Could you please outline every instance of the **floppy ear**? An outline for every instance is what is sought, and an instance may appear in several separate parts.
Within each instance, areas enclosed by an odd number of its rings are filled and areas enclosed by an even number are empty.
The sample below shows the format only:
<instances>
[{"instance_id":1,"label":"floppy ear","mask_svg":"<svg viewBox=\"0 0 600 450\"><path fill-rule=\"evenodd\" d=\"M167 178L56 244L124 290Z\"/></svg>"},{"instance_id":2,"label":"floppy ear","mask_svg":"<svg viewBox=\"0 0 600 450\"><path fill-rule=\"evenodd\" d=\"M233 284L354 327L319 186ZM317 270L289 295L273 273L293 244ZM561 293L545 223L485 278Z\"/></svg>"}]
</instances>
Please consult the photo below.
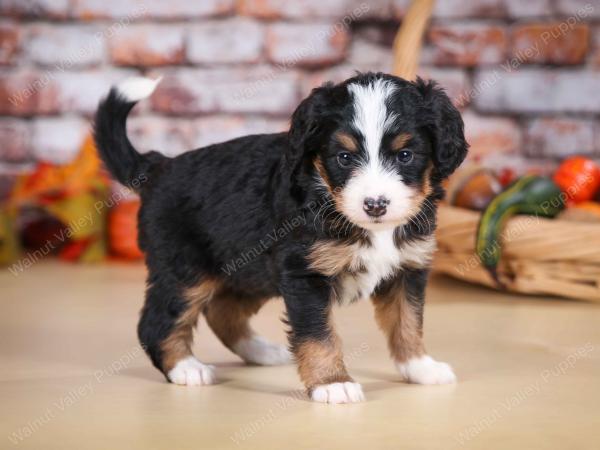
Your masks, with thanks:
<instances>
[{"instance_id":1,"label":"floppy ear","mask_svg":"<svg viewBox=\"0 0 600 450\"><path fill-rule=\"evenodd\" d=\"M297 173L305 156L317 151L319 144L318 139L324 130L325 122L325 116L331 111L327 108L330 102L330 94L333 84L327 83L320 87L313 89L310 95L302 101L292 115L290 129L288 134L290 147L286 155L286 163L295 175Z\"/></svg>"},{"instance_id":2,"label":"floppy ear","mask_svg":"<svg viewBox=\"0 0 600 450\"><path fill-rule=\"evenodd\" d=\"M438 176L443 179L449 177L462 162L467 155L468 145L464 136L464 125L460 114L443 89L433 81L426 82L419 78L415 83L423 96L427 118L427 125L432 136L433 146L433 158L434 166Z\"/></svg>"}]
</instances>

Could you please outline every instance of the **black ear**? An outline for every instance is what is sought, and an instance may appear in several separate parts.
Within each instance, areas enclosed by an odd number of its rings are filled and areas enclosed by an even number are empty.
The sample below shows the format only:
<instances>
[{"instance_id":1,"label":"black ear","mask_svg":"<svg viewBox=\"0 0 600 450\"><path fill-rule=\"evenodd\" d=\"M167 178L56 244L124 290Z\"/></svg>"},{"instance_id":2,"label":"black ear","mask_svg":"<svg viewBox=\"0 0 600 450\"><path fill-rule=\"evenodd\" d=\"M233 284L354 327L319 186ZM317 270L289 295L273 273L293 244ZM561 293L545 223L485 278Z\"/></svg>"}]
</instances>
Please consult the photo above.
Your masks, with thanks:
<instances>
[{"instance_id":1,"label":"black ear","mask_svg":"<svg viewBox=\"0 0 600 450\"><path fill-rule=\"evenodd\" d=\"M290 129L288 134L290 147L286 156L286 161L288 166L294 174L298 171L299 167L305 156L318 150L319 143L318 139L324 130L326 123L326 116L331 115L330 102L331 93L333 84L329 83L320 87L313 89L310 95L300 103L292 115Z\"/></svg>"},{"instance_id":2,"label":"black ear","mask_svg":"<svg viewBox=\"0 0 600 450\"><path fill-rule=\"evenodd\" d=\"M443 89L433 81L426 82L419 78L415 83L424 98L424 109L423 113L426 117L427 126L432 136L433 146L433 159L436 172L440 179L448 178L467 156L468 146L464 136L464 125L460 114Z\"/></svg>"}]
</instances>

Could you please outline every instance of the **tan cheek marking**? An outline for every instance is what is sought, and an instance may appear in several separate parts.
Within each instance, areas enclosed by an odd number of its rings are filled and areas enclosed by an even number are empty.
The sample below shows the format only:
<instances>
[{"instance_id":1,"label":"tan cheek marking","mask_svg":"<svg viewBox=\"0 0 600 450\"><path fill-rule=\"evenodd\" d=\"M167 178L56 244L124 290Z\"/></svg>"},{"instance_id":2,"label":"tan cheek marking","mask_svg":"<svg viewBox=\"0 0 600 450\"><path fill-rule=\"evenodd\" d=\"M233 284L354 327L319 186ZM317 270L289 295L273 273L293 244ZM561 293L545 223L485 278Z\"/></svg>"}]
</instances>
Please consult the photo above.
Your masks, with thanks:
<instances>
[{"instance_id":1,"label":"tan cheek marking","mask_svg":"<svg viewBox=\"0 0 600 450\"><path fill-rule=\"evenodd\" d=\"M392 140L391 147L392 151L397 151L403 148L406 144L412 137L412 135L408 133L402 133L398 135Z\"/></svg>"},{"instance_id":2,"label":"tan cheek marking","mask_svg":"<svg viewBox=\"0 0 600 450\"><path fill-rule=\"evenodd\" d=\"M197 285L186 290L184 295L187 305L186 309L177 320L169 336L162 342L161 347L163 354L163 370L166 372L170 371L176 364L180 360L192 354L190 346L193 338L193 330L197 322L198 316L203 307L209 302L218 287L218 282L214 280L208 279L202 281Z\"/></svg>"},{"instance_id":3,"label":"tan cheek marking","mask_svg":"<svg viewBox=\"0 0 600 450\"><path fill-rule=\"evenodd\" d=\"M403 292L398 292L398 290L393 290L387 296L373 298L373 302L375 307L375 316L378 324L386 336L388 341L388 345L392 358L398 362L403 362L413 357L422 356L425 352L422 337L422 328L416 313L413 308L406 299Z\"/></svg>"},{"instance_id":4,"label":"tan cheek marking","mask_svg":"<svg viewBox=\"0 0 600 450\"><path fill-rule=\"evenodd\" d=\"M342 205L342 193L340 189L334 189L331 183L320 156L317 156L314 161L314 165L317 172L323 181L326 188L332 197L334 201L334 207L339 213L343 214Z\"/></svg>"},{"instance_id":5,"label":"tan cheek marking","mask_svg":"<svg viewBox=\"0 0 600 450\"><path fill-rule=\"evenodd\" d=\"M431 175L433 167L430 163L424 173L424 181L420 191L416 191L412 197L408 214L409 217L414 217L422 208L425 201L433 192L433 188L431 182Z\"/></svg>"},{"instance_id":6,"label":"tan cheek marking","mask_svg":"<svg viewBox=\"0 0 600 450\"><path fill-rule=\"evenodd\" d=\"M326 241L314 243L308 255L309 267L326 276L333 276L338 274L351 265L354 257L351 245L338 244L333 242Z\"/></svg>"},{"instance_id":7,"label":"tan cheek marking","mask_svg":"<svg viewBox=\"0 0 600 450\"><path fill-rule=\"evenodd\" d=\"M325 184L327 189L332 196L334 195L334 191L333 190L327 173L323 164L322 160L320 156L315 157L314 165L316 170L319 175L322 179Z\"/></svg>"},{"instance_id":8,"label":"tan cheek marking","mask_svg":"<svg viewBox=\"0 0 600 450\"><path fill-rule=\"evenodd\" d=\"M431 182L431 176L433 169L433 165L430 163L427 168L424 174L425 179L424 182L422 191L423 193L424 198L426 198L430 196L433 192L433 188Z\"/></svg>"},{"instance_id":9,"label":"tan cheek marking","mask_svg":"<svg viewBox=\"0 0 600 450\"><path fill-rule=\"evenodd\" d=\"M332 339L325 341L310 340L299 344L295 350L294 353L298 366L298 370L301 380L310 392L315 386L332 383L352 381L346 370L343 360L343 355L341 349L341 345L336 335Z\"/></svg>"},{"instance_id":10,"label":"tan cheek marking","mask_svg":"<svg viewBox=\"0 0 600 450\"><path fill-rule=\"evenodd\" d=\"M351 152L357 152L358 150L358 145L355 139L350 135L345 133L339 132L335 134L335 136L339 143L347 150Z\"/></svg>"}]
</instances>

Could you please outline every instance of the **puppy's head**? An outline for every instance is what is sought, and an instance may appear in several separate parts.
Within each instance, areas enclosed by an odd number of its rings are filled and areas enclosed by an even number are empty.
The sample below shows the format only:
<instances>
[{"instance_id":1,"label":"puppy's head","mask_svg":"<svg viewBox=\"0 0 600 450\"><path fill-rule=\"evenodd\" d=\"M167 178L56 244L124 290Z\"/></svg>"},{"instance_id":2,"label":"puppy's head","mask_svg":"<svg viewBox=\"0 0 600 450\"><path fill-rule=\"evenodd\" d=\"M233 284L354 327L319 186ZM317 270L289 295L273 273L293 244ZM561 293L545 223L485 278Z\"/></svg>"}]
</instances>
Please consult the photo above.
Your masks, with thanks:
<instances>
[{"instance_id":1,"label":"puppy's head","mask_svg":"<svg viewBox=\"0 0 600 450\"><path fill-rule=\"evenodd\" d=\"M331 197L336 209L352 223L364 229L392 228L406 223L419 212L424 201L444 178L448 177L465 158L468 147L464 137L462 118L443 90L437 87L435 83L419 80L412 82L384 74L362 74L337 85L327 84L314 90L299 106L292 117L288 163L296 175L294 179L305 189L322 189Z\"/></svg>"}]
</instances>

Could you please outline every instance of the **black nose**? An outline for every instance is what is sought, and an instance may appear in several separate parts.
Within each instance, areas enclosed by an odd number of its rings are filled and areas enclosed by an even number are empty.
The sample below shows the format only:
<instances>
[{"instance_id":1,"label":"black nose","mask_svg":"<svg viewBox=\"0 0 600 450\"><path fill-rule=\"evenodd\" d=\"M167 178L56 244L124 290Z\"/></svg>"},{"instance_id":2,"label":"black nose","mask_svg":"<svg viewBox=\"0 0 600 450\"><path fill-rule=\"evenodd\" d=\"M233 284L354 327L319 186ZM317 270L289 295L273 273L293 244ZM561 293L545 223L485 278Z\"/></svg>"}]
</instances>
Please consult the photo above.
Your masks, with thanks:
<instances>
[{"instance_id":1,"label":"black nose","mask_svg":"<svg viewBox=\"0 0 600 450\"><path fill-rule=\"evenodd\" d=\"M363 208L366 213L370 216L374 217L378 217L382 216L386 213L387 207L390 203L390 200L382 196L380 196L376 199L369 197L365 198Z\"/></svg>"}]
</instances>

